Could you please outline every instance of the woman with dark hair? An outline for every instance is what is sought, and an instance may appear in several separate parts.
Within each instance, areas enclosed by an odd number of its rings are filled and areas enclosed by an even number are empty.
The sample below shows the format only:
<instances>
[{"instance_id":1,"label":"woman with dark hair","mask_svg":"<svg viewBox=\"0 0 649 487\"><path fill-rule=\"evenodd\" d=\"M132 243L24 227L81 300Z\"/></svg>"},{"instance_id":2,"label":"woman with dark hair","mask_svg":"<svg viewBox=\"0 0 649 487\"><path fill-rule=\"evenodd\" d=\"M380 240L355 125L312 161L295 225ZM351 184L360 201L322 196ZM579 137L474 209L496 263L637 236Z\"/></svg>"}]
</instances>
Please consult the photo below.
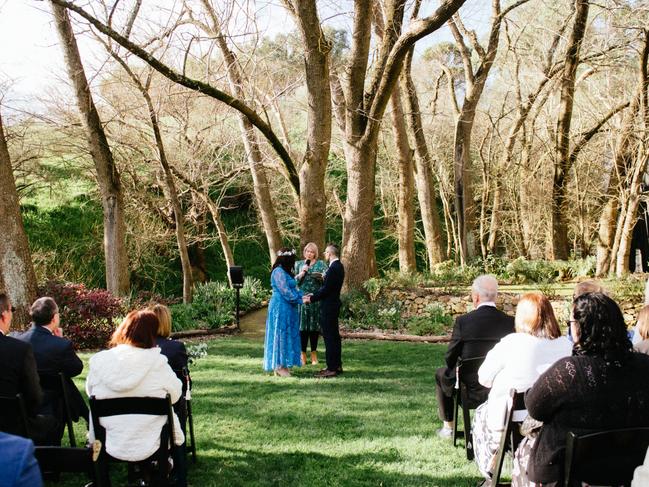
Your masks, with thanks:
<instances>
[{"instance_id":1,"label":"woman with dark hair","mask_svg":"<svg viewBox=\"0 0 649 487\"><path fill-rule=\"evenodd\" d=\"M264 358L263 367L265 371L274 371L276 376L291 376L289 368L301 365L301 343L299 329L299 322L298 305L302 300L302 292L297 289L297 285L293 275L293 269L296 257L294 250L284 247L277 252L277 257L273 265L271 275L271 284L273 292L268 307L268 311L264 349Z\"/></svg>"},{"instance_id":2,"label":"woman with dark hair","mask_svg":"<svg viewBox=\"0 0 649 487\"><path fill-rule=\"evenodd\" d=\"M542 374L526 395L525 402L529 415L544 423L532 447L526 470L522 464L519 472L516 466L512 485L528 485L527 478L532 485L554 486L563 484L563 468L567 433L583 434L595 431L628 427L649 426L649 416L646 409L649 402L649 356L632 352L623 317L619 307L612 299L601 293L588 293L577 297L574 302L570 323L574 343L572 356L559 360Z\"/></svg>"},{"instance_id":3,"label":"woman with dark hair","mask_svg":"<svg viewBox=\"0 0 649 487\"><path fill-rule=\"evenodd\" d=\"M515 332L503 337L487 355L478 372L478 380L484 386L490 388L488 400L477 408L474 418L473 432L475 459L479 469L486 478L490 478L494 468L493 464L503 433L509 393L512 388L523 393L532 386L540 375L556 361L571 354L572 344L566 337L562 337L551 303L546 296L538 292L523 294L517 305L515 319Z\"/></svg>"},{"instance_id":4,"label":"woman with dark hair","mask_svg":"<svg viewBox=\"0 0 649 487\"><path fill-rule=\"evenodd\" d=\"M136 310L129 313L113 334L109 349L99 352L90 358L86 388L88 396L94 396L98 399L104 399L124 397L164 397L169 393L172 403L177 402L181 394L182 384L168 364L167 359L154 344L159 324L157 316L150 310ZM106 430L106 452L117 459L132 462L142 461L154 454L159 447L161 429L166 419L162 416L119 415L100 419L101 424ZM177 447L184 443L184 437L177 417L174 412L174 438ZM176 470L178 485L186 485L185 474L181 463ZM91 422L90 437L94 439Z\"/></svg>"}]
</instances>

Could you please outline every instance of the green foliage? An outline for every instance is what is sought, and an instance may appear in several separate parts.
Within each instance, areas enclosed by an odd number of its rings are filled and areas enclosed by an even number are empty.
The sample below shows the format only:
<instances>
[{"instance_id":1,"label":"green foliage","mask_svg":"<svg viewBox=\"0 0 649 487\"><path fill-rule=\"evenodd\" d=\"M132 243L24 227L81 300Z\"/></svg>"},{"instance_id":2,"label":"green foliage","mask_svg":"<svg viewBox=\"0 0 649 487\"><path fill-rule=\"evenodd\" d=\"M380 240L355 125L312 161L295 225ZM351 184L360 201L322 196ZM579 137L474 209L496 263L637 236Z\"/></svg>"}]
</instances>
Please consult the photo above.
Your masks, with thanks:
<instances>
[{"instance_id":1,"label":"green foliage","mask_svg":"<svg viewBox=\"0 0 649 487\"><path fill-rule=\"evenodd\" d=\"M481 267L472 264L461 266L454 262L449 260L435 265L430 273L427 277L425 283L428 286L449 286L468 285L478 276L484 271Z\"/></svg>"},{"instance_id":2,"label":"green foliage","mask_svg":"<svg viewBox=\"0 0 649 487\"><path fill-rule=\"evenodd\" d=\"M364 293L357 291L352 291L341 296L342 305L341 310L341 319L348 328L368 330L374 329L387 330L396 330L401 328L403 324L402 315L402 304L396 300L382 299L378 301L371 301Z\"/></svg>"},{"instance_id":3,"label":"green foliage","mask_svg":"<svg viewBox=\"0 0 649 487\"><path fill-rule=\"evenodd\" d=\"M639 275L631 274L624 277L613 281L607 286L615 300L619 302L644 302L644 296L646 280L646 275Z\"/></svg>"},{"instance_id":4,"label":"green foliage","mask_svg":"<svg viewBox=\"0 0 649 487\"><path fill-rule=\"evenodd\" d=\"M189 304L179 304L171 306L173 332L192 329L214 329L222 327L233 322L236 303L236 291L223 282L215 281L197 285L195 289L193 302ZM240 291L240 310L245 311L258 308L269 296L269 291L263 287L258 279L246 277L243 286Z\"/></svg>"},{"instance_id":5,"label":"green foliage","mask_svg":"<svg viewBox=\"0 0 649 487\"><path fill-rule=\"evenodd\" d=\"M510 262L507 266L507 272L515 282L521 283L526 282L545 283L554 282L558 275L558 272L551 262L542 260L527 260L522 256Z\"/></svg>"},{"instance_id":6,"label":"green foliage","mask_svg":"<svg viewBox=\"0 0 649 487\"><path fill-rule=\"evenodd\" d=\"M444 335L448 333L453 324L453 318L448 314L444 310L441 306L434 304L427 306L424 314L412 317L408 320L407 327L407 332L414 335Z\"/></svg>"}]
</instances>

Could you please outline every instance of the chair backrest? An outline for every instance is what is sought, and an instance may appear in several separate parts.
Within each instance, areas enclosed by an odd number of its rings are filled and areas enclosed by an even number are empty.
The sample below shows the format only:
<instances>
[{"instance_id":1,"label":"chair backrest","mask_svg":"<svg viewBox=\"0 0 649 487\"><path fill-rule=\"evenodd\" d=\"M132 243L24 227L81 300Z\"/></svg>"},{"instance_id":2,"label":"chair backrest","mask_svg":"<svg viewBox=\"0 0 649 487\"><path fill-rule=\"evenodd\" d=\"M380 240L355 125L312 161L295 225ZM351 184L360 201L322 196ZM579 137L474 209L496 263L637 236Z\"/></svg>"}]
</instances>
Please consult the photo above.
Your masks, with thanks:
<instances>
[{"instance_id":1,"label":"chair backrest","mask_svg":"<svg viewBox=\"0 0 649 487\"><path fill-rule=\"evenodd\" d=\"M598 485L629 485L632 479L635 468L643 463L649 444L649 427L638 427L595 432L579 436L569 431L567 438L565 460L564 486L568 486L577 481Z\"/></svg>"},{"instance_id":2,"label":"chair backrest","mask_svg":"<svg viewBox=\"0 0 649 487\"><path fill-rule=\"evenodd\" d=\"M476 376L480 367L485 360L486 356L478 356L480 357L463 358L459 357L457 364L457 368L458 380L461 382L468 377Z\"/></svg>"},{"instance_id":3,"label":"chair backrest","mask_svg":"<svg viewBox=\"0 0 649 487\"><path fill-rule=\"evenodd\" d=\"M162 416L166 416L171 444L174 444L173 412L170 395L168 393L164 398L142 397L129 397L104 399L100 400L95 398L95 395L90 397L89 402L95 436L103 443L105 443L105 430L100 424L99 419L103 417L132 414L136 414Z\"/></svg>"},{"instance_id":4,"label":"chair backrest","mask_svg":"<svg viewBox=\"0 0 649 487\"><path fill-rule=\"evenodd\" d=\"M12 396L0 396L0 431L1 431L29 438L29 432L27 414L22 394L19 393Z\"/></svg>"},{"instance_id":5,"label":"chair backrest","mask_svg":"<svg viewBox=\"0 0 649 487\"><path fill-rule=\"evenodd\" d=\"M93 471L92 448L78 448L50 446L37 446L35 449L35 456L42 472L82 472L92 476Z\"/></svg>"},{"instance_id":6,"label":"chair backrest","mask_svg":"<svg viewBox=\"0 0 649 487\"><path fill-rule=\"evenodd\" d=\"M460 390L460 399L462 404L470 409L474 409L487 399L488 389L479 384L478 379L478 370L484 361L486 356L482 356L464 359L460 358L457 365L457 386Z\"/></svg>"}]
</instances>

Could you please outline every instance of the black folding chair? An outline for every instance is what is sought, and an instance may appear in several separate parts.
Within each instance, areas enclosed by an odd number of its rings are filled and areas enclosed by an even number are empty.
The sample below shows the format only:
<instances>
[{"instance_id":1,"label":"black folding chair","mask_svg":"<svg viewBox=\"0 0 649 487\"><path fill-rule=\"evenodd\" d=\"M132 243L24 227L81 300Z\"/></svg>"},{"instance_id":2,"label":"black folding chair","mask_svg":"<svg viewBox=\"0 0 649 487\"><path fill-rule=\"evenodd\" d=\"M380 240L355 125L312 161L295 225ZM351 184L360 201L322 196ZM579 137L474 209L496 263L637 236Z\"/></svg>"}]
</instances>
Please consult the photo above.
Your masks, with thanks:
<instances>
[{"instance_id":1,"label":"black folding chair","mask_svg":"<svg viewBox=\"0 0 649 487\"><path fill-rule=\"evenodd\" d=\"M94 482L96 477L94 467L91 448L80 448L49 446L39 446L35 448L35 455L40 469L42 473L57 474L65 472L68 473L84 473L90 481Z\"/></svg>"},{"instance_id":2,"label":"black folding chair","mask_svg":"<svg viewBox=\"0 0 649 487\"><path fill-rule=\"evenodd\" d=\"M13 396L4 396L0 395L0 431L24 437L29 438L28 418L22 394L19 393Z\"/></svg>"},{"instance_id":3,"label":"black folding chair","mask_svg":"<svg viewBox=\"0 0 649 487\"><path fill-rule=\"evenodd\" d=\"M631 482L635 468L643 463L649 444L649 427L638 427L603 431L582 435L577 435L571 432L567 435L564 476L564 487L570 487L585 482L592 485L620 485L629 486Z\"/></svg>"},{"instance_id":4,"label":"black folding chair","mask_svg":"<svg viewBox=\"0 0 649 487\"><path fill-rule=\"evenodd\" d=\"M62 399L63 397L63 419L67 427L70 446L73 448L76 448L76 439L74 433L71 411L69 394L66 377L61 371L58 375L60 384Z\"/></svg>"},{"instance_id":5,"label":"black folding chair","mask_svg":"<svg viewBox=\"0 0 649 487\"><path fill-rule=\"evenodd\" d=\"M472 380L476 381L478 370L484 361L485 356L462 359L458 359L456 370L457 379L456 384L456 391L454 397L454 420L453 445L456 446L457 437L463 436L465 440L465 445L466 455L468 460L473 460L474 456L471 429L471 420L470 411L478 406L482 401L475 401L476 387L480 387L485 393L485 400L487 389L477 383L467 382ZM458 429L459 418L458 414L460 405L462 406L463 431Z\"/></svg>"},{"instance_id":6,"label":"black folding chair","mask_svg":"<svg viewBox=\"0 0 649 487\"><path fill-rule=\"evenodd\" d=\"M510 402L507 409L505 424L498 451L495 462L496 467L493 473L491 486L496 487L504 484L499 483L505 456L508 451L514 453L522 439L522 435L520 433L519 426L523 421L527 413L524 401L524 392L518 392L514 389L510 389Z\"/></svg>"},{"instance_id":7,"label":"black folding chair","mask_svg":"<svg viewBox=\"0 0 649 487\"><path fill-rule=\"evenodd\" d=\"M154 472L156 477L152 478L153 485L164 486L169 485L169 478L170 472L168 459L171 454L171 449L174 444L173 411L169 393L165 398L137 397L116 398L99 400L92 396L89 401L95 438L99 441L100 450L93 458L96 464L97 476L97 483L99 487L110 487L109 462L122 462L110 456L105 450L106 438L106 430L100 423L101 418L120 415L135 414L162 416L166 416L166 422L160 431L160 445L158 450L149 460L158 464ZM123 462L137 464L142 462Z\"/></svg>"},{"instance_id":8,"label":"black folding chair","mask_svg":"<svg viewBox=\"0 0 649 487\"><path fill-rule=\"evenodd\" d=\"M185 394L187 414L187 421L189 428L189 451L191 454L193 463L196 463L197 458L193 419L191 393L193 384L191 378L188 367L183 367L182 372L183 379L185 383L185 388L186 392Z\"/></svg>"}]
</instances>

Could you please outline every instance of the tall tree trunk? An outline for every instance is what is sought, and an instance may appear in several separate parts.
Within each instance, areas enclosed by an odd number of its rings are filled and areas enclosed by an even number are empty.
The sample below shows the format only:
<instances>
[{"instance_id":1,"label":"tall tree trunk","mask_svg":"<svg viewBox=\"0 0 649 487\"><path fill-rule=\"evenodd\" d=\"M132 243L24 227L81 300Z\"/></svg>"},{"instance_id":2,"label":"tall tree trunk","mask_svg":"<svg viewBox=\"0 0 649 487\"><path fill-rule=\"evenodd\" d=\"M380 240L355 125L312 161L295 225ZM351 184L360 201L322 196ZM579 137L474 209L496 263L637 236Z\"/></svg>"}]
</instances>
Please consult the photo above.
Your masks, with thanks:
<instances>
[{"instance_id":1,"label":"tall tree trunk","mask_svg":"<svg viewBox=\"0 0 649 487\"><path fill-rule=\"evenodd\" d=\"M188 303L192 302L193 284L192 267L190 261L185 233L184 214L179 200L175 182L167 158L157 116L150 96L146 88L142 87L142 93L146 101L157 147L160 164L164 172L166 189L174 212L176 237L181 263L183 278L183 302Z\"/></svg>"},{"instance_id":2,"label":"tall tree trunk","mask_svg":"<svg viewBox=\"0 0 649 487\"><path fill-rule=\"evenodd\" d=\"M471 177L471 137L477 106L479 102L489 73L497 54L501 24L504 17L511 10L526 2L526 0L520 0L511 5L501 14L500 0L492 0L492 22L486 51L477 41L477 37L474 32L467 32L457 14L448 23L454 37L463 61L466 83L466 94L456 124L454 136L453 165L454 163L456 217L460 243L459 254L462 265L477 255L476 214ZM463 32L469 38L475 51L478 55L480 63L474 71L471 53L466 45Z\"/></svg>"},{"instance_id":3,"label":"tall tree trunk","mask_svg":"<svg viewBox=\"0 0 649 487\"><path fill-rule=\"evenodd\" d=\"M444 260L444 252L442 242L441 227L436 200L435 184L433 177L431 157L425 137L418 97L412 74L412 62L413 50L411 49L405 59L402 77L402 83L405 94L408 128L413 137L415 152L415 179L426 244L426 248L429 268Z\"/></svg>"},{"instance_id":4,"label":"tall tree trunk","mask_svg":"<svg viewBox=\"0 0 649 487\"><path fill-rule=\"evenodd\" d=\"M402 273L409 273L416 272L416 261L414 239L415 226L413 201L414 195L414 180L412 152L409 144L402 103L400 86L396 84L391 97L392 110L391 115L393 132L398 154L398 172L399 176L398 197L398 228L399 268Z\"/></svg>"},{"instance_id":5,"label":"tall tree trunk","mask_svg":"<svg viewBox=\"0 0 649 487\"><path fill-rule=\"evenodd\" d=\"M104 245L107 289L114 294L126 295L130 289L128 260L126 244L126 230L123 199L119 172L113 159L107 139L92 97L66 8L51 3L69 77L73 83L75 93L82 120L87 133L90 152L94 163L102 199L104 227Z\"/></svg>"},{"instance_id":6,"label":"tall tree trunk","mask_svg":"<svg viewBox=\"0 0 649 487\"><path fill-rule=\"evenodd\" d=\"M37 289L37 284L27 237L24 229L16 186L2 120L0 113L0 222L2 222L2 238L0 238L0 292L5 292L9 297L13 306L17 308L14 318L14 323L19 326L29 323L29 308L36 297Z\"/></svg>"},{"instance_id":7,"label":"tall tree trunk","mask_svg":"<svg viewBox=\"0 0 649 487\"><path fill-rule=\"evenodd\" d=\"M589 9L589 0L575 0L575 19L568 41L564 67L561 79L560 105L556 133L557 141L555 151L554 173L553 180L551 221L551 259L566 260L569 253L568 230L565 214L567 209L566 187L568 175L570 168L570 132L574 101L576 72L579 62L579 53L585 32Z\"/></svg>"},{"instance_id":8,"label":"tall tree trunk","mask_svg":"<svg viewBox=\"0 0 649 487\"><path fill-rule=\"evenodd\" d=\"M245 115L239 114L240 128L253 181L253 186L257 207L262 221L262 225L266 236L271 262L275 260L278 251L282 246L282 242L278 224L272 201L267 177L263 165L262 156L256 132L252 123ZM231 90L241 99L245 98L243 86L244 78L236 55L229 47L221 31L219 20L216 15L208 0L202 0L203 5L211 21L210 32L214 37L226 63L228 78Z\"/></svg>"},{"instance_id":9,"label":"tall tree trunk","mask_svg":"<svg viewBox=\"0 0 649 487\"><path fill-rule=\"evenodd\" d=\"M303 162L299 172L300 182L300 239L302 246L309 242L315 242L319 248L324 248L325 236L326 202L324 182L331 140L332 118L332 96L330 86L330 69L329 56L331 49L331 44L322 30L315 0L287 0L290 4L304 43L305 75L307 90L307 144Z\"/></svg>"}]
</instances>

